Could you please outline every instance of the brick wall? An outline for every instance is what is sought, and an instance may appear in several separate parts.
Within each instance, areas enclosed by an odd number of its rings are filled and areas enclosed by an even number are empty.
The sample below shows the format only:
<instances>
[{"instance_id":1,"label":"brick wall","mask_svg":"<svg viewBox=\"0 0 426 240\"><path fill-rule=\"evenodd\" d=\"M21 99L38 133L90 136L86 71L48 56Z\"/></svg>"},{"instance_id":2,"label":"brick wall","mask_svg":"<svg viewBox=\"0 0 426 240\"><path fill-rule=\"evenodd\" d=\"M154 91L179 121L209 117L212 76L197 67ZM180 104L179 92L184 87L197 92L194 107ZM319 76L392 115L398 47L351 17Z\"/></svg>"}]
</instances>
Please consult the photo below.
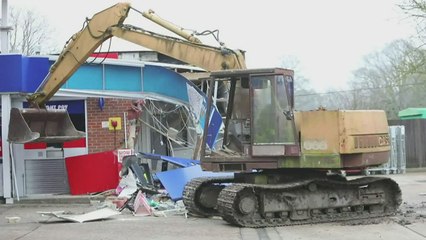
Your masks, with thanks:
<instances>
[{"instance_id":1,"label":"brick wall","mask_svg":"<svg viewBox=\"0 0 426 240\"><path fill-rule=\"evenodd\" d=\"M123 113L130 109L131 100L117 99L105 98L104 101L105 102L103 111L99 107L99 98L88 98L87 101L87 119L88 125L87 129L88 137L88 149L89 153L93 153L113 150L115 149L124 147L124 125ZM102 122L104 121L108 122L110 117L121 117L121 130L116 130L116 134L115 132L107 128L102 128ZM115 137L116 144L114 147L114 135Z\"/></svg>"}]
</instances>

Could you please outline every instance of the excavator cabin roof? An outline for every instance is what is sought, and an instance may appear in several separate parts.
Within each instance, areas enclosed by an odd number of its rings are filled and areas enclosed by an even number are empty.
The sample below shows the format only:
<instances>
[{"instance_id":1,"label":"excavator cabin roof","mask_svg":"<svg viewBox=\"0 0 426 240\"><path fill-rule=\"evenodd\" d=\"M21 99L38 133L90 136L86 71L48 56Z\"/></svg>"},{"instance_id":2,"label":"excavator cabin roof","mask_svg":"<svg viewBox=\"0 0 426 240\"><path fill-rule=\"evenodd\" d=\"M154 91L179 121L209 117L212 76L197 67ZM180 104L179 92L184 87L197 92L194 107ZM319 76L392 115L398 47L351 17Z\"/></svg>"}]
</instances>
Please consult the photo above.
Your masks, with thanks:
<instances>
[{"instance_id":1,"label":"excavator cabin roof","mask_svg":"<svg viewBox=\"0 0 426 240\"><path fill-rule=\"evenodd\" d=\"M275 75L279 74L288 75L293 75L294 71L289 69L279 68L260 68L256 69L237 69L223 70L211 72L210 76L215 78L220 81L220 80L227 81L238 80L241 78L249 77L251 75Z\"/></svg>"}]
</instances>

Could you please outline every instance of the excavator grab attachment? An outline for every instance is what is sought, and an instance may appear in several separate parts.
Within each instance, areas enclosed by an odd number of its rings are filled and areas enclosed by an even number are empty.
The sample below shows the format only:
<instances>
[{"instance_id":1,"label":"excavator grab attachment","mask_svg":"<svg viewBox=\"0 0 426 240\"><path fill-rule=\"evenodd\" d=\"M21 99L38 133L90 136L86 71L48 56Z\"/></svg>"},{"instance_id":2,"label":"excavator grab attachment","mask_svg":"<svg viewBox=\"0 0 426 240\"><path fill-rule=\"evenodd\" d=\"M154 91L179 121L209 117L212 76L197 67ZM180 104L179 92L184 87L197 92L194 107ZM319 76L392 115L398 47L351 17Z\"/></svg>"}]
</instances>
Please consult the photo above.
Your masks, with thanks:
<instances>
[{"instance_id":1,"label":"excavator grab attachment","mask_svg":"<svg viewBox=\"0 0 426 240\"><path fill-rule=\"evenodd\" d=\"M49 143L60 143L68 141L80 139L85 137L85 133L77 130L74 126L66 110L60 110L62 109L55 110L37 109L33 108L29 109L25 109L11 108L8 141L12 143L44 142Z\"/></svg>"}]
</instances>

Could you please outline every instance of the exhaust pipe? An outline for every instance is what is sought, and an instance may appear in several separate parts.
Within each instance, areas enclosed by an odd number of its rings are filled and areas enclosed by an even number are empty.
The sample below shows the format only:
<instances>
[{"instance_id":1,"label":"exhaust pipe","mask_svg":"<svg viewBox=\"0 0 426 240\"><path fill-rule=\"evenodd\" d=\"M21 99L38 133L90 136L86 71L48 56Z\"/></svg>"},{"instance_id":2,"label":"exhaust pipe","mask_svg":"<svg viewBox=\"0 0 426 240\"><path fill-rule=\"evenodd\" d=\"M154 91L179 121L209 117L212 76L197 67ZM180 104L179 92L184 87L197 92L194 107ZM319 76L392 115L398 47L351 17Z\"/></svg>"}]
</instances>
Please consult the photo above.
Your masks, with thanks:
<instances>
[{"instance_id":1,"label":"exhaust pipe","mask_svg":"<svg viewBox=\"0 0 426 240\"><path fill-rule=\"evenodd\" d=\"M35 109L30 108L21 110L17 108L12 108L11 110L9 127L8 140L11 143L24 143L35 142L58 143L84 138L86 135L85 133L77 130L73 124L66 110L57 110Z\"/></svg>"}]
</instances>

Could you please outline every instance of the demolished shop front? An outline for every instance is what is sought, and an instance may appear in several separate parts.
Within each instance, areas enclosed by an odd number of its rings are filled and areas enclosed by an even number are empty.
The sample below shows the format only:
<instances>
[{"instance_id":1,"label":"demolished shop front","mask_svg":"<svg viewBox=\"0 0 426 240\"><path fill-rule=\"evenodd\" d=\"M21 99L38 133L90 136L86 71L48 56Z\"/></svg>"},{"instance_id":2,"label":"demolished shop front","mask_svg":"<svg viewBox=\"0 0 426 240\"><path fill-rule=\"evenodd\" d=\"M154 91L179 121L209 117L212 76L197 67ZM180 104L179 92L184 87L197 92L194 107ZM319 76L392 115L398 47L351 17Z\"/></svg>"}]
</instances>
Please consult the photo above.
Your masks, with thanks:
<instances>
[{"instance_id":1,"label":"demolished shop front","mask_svg":"<svg viewBox=\"0 0 426 240\"><path fill-rule=\"evenodd\" d=\"M22 191L23 195L44 194L52 194L69 193L69 189L66 169L65 164L65 157L87 154L87 149L86 138L62 143L28 143L24 144L24 161L16 161L16 166L17 176L22 176L21 180L17 179L18 183L22 180ZM67 110L72 121L77 130L85 132L86 128L85 100L61 100L59 101L51 101L46 104L46 109L63 109Z\"/></svg>"},{"instance_id":2,"label":"demolished shop front","mask_svg":"<svg viewBox=\"0 0 426 240\"><path fill-rule=\"evenodd\" d=\"M41 143L15 144L10 148L7 139L10 110L13 106L19 108L25 107L25 95L34 91L46 74L51 62L44 58L30 58L23 56L0 56L0 62L11 62L11 59L16 59L16 63L10 64L10 68L0 63L0 80L1 84L0 89L1 101L2 147L1 152L5 156L0 167L0 193L5 199L7 203L13 203L13 198L41 194L52 194L69 193L69 188L67 174L64 161L66 157L86 154L93 150L93 146L88 144L103 137L97 132L91 135L88 133L96 127L101 129L95 131L111 131L103 125L109 122L108 117L93 118L94 111L108 113L107 109L102 110L100 106L88 104L102 98L131 99L136 100L147 97L162 101L164 95L168 99L172 99L169 105L174 111L179 104L200 103L200 101L190 100L195 96L199 96L195 99L202 99L195 86L184 77L164 66L148 65L141 63L130 63L123 61L110 61L106 60L98 64L82 65L79 69L67 82L48 104L48 108L55 109L66 108L70 115L72 121L78 130L86 132L86 138L61 145ZM158 144L164 148L164 139L157 135L148 133L156 131L144 125L140 137L141 146L136 151L158 152L162 153L160 147L150 147L156 144L154 140L160 139ZM194 143L191 142L183 146L175 146L173 150L174 155L185 155L192 156L192 148ZM172 121L170 126L161 134L175 133L178 137L186 135L185 131L180 131L176 133L171 130L182 128L179 121ZM2 85L7 82L11 82L10 79L20 79L20 81L13 81L13 86ZM170 116L181 115L176 109ZM22 64L24 60L31 60L29 64ZM33 63L43 62L41 67ZM27 87L28 83L32 83L31 88ZM158 111L163 114L160 118L164 116L164 111ZM124 120L123 115L117 116ZM13 159L9 158L12 151ZM7 74L12 71L15 75ZM23 71L29 73L22 75ZM120 109L117 105L112 107ZM123 110L127 111L127 105ZM152 117L146 114L147 118ZM157 109L157 105L152 108ZM201 112L200 108L197 112Z\"/></svg>"},{"instance_id":3,"label":"demolished shop front","mask_svg":"<svg viewBox=\"0 0 426 240\"><path fill-rule=\"evenodd\" d=\"M67 142L60 144L46 143L42 142L21 144L13 144L10 152L12 157L11 164L14 164L11 175L14 192L14 197L21 196L19 197L37 194L58 194L69 193L69 189L66 169L65 164L65 158L67 157L85 154L88 152L87 148L86 137L78 140ZM46 104L47 109L66 109L69 113L71 119L77 130L86 131L86 105L85 100L81 100L63 100L51 101ZM0 195L3 195L3 184L0 184ZM1 178L3 181L2 168L0 172ZM25 101L23 107L29 106ZM1 157L3 157L3 151L0 151Z\"/></svg>"}]
</instances>

